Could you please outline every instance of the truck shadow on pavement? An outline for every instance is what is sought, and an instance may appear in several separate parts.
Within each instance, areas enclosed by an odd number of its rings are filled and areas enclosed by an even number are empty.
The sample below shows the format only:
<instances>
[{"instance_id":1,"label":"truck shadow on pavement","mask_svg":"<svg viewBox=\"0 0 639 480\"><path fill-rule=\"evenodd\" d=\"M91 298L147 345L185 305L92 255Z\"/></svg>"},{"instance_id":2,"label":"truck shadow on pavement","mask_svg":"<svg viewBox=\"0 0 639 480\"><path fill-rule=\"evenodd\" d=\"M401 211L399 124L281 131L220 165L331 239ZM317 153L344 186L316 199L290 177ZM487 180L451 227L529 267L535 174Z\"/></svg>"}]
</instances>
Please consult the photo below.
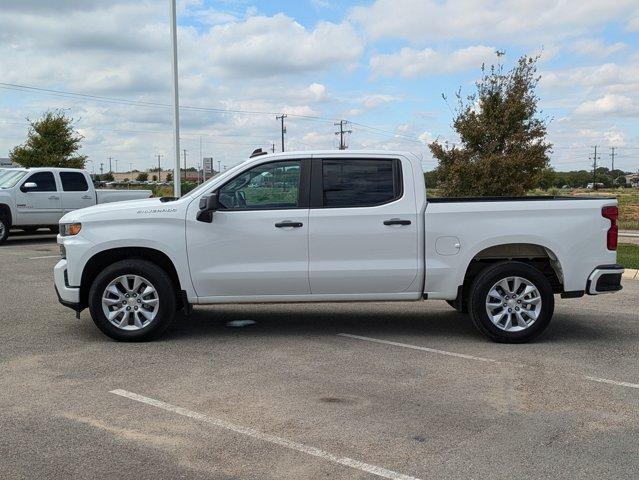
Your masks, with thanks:
<instances>
[{"instance_id":1,"label":"truck shadow on pavement","mask_svg":"<svg viewBox=\"0 0 639 480\"><path fill-rule=\"evenodd\" d=\"M56 241L57 235L44 230L31 235L21 231L11 231L11 232L5 244L0 249L3 247L20 246L24 246L46 244L55 245Z\"/></svg>"},{"instance_id":2,"label":"truck shadow on pavement","mask_svg":"<svg viewBox=\"0 0 639 480\"><path fill-rule=\"evenodd\" d=\"M447 309L423 309L415 308L421 304L389 303L385 304L248 305L206 307L196 308L189 317L179 316L171 327L160 339L166 341L180 341L199 337L276 336L301 336L334 335L342 332L374 337L393 335L414 336L416 342L425 338L441 338L470 340L490 343L474 326L468 316ZM599 322L590 313L573 317L557 313L548 328L534 343L570 343L575 342L628 340L629 332L611 322ZM241 327L231 327L228 322L250 320L256 323Z\"/></svg>"}]
</instances>

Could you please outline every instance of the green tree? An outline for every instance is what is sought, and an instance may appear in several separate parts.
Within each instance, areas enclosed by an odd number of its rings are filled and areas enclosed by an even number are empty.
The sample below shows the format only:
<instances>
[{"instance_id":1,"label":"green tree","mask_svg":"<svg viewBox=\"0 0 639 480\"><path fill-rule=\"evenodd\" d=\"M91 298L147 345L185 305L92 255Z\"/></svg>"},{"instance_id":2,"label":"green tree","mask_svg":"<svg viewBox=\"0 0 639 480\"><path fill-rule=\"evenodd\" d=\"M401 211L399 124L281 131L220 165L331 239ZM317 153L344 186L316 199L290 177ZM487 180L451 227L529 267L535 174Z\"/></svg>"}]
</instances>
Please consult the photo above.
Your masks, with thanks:
<instances>
[{"instance_id":1,"label":"green tree","mask_svg":"<svg viewBox=\"0 0 639 480\"><path fill-rule=\"evenodd\" d=\"M449 146L436 141L428 146L438 162L436 172L442 194L448 196L506 196L523 195L528 190L537 186L542 173L549 163L548 153L552 145L546 142L547 120L538 118L537 98L535 91L539 79L536 66L539 57L522 56L510 71L504 72L501 63L488 69L482 66L483 77L476 83L477 92L464 99L461 95L461 90L457 92L458 105L453 122L453 126L460 138L460 145ZM499 60L504 53L497 52Z\"/></svg>"},{"instance_id":2,"label":"green tree","mask_svg":"<svg viewBox=\"0 0 639 480\"><path fill-rule=\"evenodd\" d=\"M144 172L142 172L137 175L136 180L140 182L143 182L148 180L148 173Z\"/></svg>"},{"instance_id":3,"label":"green tree","mask_svg":"<svg viewBox=\"0 0 639 480\"><path fill-rule=\"evenodd\" d=\"M173 174L170 172L168 172L166 176L166 182L172 182L173 180Z\"/></svg>"},{"instance_id":4,"label":"green tree","mask_svg":"<svg viewBox=\"0 0 639 480\"><path fill-rule=\"evenodd\" d=\"M100 176L100 180L104 181L108 181L110 182L114 181L114 177L112 173L108 172L108 173L103 174Z\"/></svg>"},{"instance_id":5,"label":"green tree","mask_svg":"<svg viewBox=\"0 0 639 480\"><path fill-rule=\"evenodd\" d=\"M158 176L156 175L152 175L152 181L154 182L158 181Z\"/></svg>"},{"instance_id":6,"label":"green tree","mask_svg":"<svg viewBox=\"0 0 639 480\"><path fill-rule=\"evenodd\" d=\"M87 156L76 154L80 148L83 137L75 132L72 118L67 117L62 110L47 111L39 120L29 121L30 125L26 142L22 145L16 146L9 154L12 161L26 167L57 167L84 168Z\"/></svg>"}]
</instances>

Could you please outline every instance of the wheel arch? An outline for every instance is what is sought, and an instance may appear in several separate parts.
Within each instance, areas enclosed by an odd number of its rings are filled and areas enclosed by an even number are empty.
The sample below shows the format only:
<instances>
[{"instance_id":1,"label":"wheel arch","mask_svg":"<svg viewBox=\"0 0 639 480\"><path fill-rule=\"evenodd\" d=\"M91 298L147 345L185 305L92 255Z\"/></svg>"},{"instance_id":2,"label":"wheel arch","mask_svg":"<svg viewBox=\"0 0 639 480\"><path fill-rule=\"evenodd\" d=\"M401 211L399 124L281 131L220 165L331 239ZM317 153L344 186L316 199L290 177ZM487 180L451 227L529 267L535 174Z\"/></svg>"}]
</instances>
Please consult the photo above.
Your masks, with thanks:
<instances>
[{"instance_id":1,"label":"wheel arch","mask_svg":"<svg viewBox=\"0 0 639 480\"><path fill-rule=\"evenodd\" d=\"M101 271L108 266L116 262L123 260L133 260L137 259L152 262L161 268L168 274L172 281L176 291L178 303L178 307L183 307L185 295L181 293L183 289L175 265L168 255L161 251L153 248L145 247L119 247L101 251L93 255L86 263L82 272L80 292L80 302L83 307L88 306L88 301L89 291L94 280Z\"/></svg>"},{"instance_id":2,"label":"wheel arch","mask_svg":"<svg viewBox=\"0 0 639 480\"><path fill-rule=\"evenodd\" d=\"M8 219L9 225L10 227L13 223L12 212L10 206L6 204L1 204L0 202L0 216L5 218Z\"/></svg>"},{"instance_id":3,"label":"wheel arch","mask_svg":"<svg viewBox=\"0 0 639 480\"><path fill-rule=\"evenodd\" d=\"M516 261L528 264L539 270L549 281L554 293L564 293L564 275L560 259L553 249L543 244L531 242L508 242L492 244L479 249L470 259L465 268L463 278L458 289L458 300L465 301L468 297L468 293L474 278L487 267L505 261Z\"/></svg>"}]
</instances>

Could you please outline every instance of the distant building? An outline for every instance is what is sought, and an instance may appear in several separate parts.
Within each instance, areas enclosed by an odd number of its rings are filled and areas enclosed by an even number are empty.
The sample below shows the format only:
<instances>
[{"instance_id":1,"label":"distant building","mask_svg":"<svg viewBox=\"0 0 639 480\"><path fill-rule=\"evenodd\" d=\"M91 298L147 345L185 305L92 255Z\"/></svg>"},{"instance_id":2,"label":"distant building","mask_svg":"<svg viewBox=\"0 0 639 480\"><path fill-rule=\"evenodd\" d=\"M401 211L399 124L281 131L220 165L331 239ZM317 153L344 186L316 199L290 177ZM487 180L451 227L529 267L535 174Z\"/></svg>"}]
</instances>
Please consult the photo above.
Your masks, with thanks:
<instances>
[{"instance_id":1,"label":"distant building","mask_svg":"<svg viewBox=\"0 0 639 480\"><path fill-rule=\"evenodd\" d=\"M627 183L634 187L639 187L639 173L635 174L629 174L625 175Z\"/></svg>"},{"instance_id":2,"label":"distant building","mask_svg":"<svg viewBox=\"0 0 639 480\"><path fill-rule=\"evenodd\" d=\"M143 172L134 170L131 172L123 172L113 173L114 181L121 182L127 179L130 181L135 181L138 175ZM157 181L166 183L168 175L173 175L173 170L162 170L160 174L158 174L157 170L148 170L143 173L147 173L148 177L148 181L153 181L153 176L158 176ZM199 176L197 171L186 171L186 179L189 181L195 182L202 179L202 172L200 169ZM184 179L184 172L182 169L181 174L181 178ZM211 177L208 174L207 179ZM217 172L213 171L215 175Z\"/></svg>"},{"instance_id":3,"label":"distant building","mask_svg":"<svg viewBox=\"0 0 639 480\"><path fill-rule=\"evenodd\" d=\"M5 168L18 167L18 165L13 163L12 162L9 158L0 158L0 168Z\"/></svg>"}]
</instances>

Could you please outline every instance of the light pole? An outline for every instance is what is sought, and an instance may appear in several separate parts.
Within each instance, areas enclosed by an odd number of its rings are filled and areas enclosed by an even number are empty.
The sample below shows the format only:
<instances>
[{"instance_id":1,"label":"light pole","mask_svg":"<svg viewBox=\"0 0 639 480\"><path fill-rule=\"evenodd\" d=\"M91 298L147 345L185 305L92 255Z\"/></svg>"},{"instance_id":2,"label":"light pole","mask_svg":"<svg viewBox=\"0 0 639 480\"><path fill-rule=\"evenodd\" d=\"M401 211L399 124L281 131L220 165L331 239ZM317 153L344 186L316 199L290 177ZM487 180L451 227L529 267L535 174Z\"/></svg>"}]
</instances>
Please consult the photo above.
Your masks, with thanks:
<instances>
[{"instance_id":1,"label":"light pole","mask_svg":"<svg viewBox=\"0 0 639 480\"><path fill-rule=\"evenodd\" d=\"M176 5L176 0L170 0L170 11L171 17L170 21L172 46L172 62L173 84L173 110L174 142L174 158L175 162L174 167L174 197L181 197L180 153L179 124L178 68L177 47Z\"/></svg>"}]
</instances>

